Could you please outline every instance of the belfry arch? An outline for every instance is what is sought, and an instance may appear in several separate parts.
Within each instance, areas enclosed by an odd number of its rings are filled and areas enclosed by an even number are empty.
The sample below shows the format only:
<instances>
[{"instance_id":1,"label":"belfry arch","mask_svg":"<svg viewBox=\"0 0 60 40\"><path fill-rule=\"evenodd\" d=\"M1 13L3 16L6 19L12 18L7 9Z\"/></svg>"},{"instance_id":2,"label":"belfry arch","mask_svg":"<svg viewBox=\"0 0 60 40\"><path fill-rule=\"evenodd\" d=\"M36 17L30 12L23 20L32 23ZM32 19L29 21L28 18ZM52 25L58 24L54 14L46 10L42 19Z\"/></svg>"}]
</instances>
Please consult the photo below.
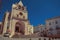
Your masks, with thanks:
<instances>
[{"instance_id":1,"label":"belfry arch","mask_svg":"<svg viewBox=\"0 0 60 40\"><path fill-rule=\"evenodd\" d=\"M15 33L18 34L16 33L23 34L24 36L25 31L24 33L25 27L24 23L19 21L20 22L16 22L15 27Z\"/></svg>"}]
</instances>

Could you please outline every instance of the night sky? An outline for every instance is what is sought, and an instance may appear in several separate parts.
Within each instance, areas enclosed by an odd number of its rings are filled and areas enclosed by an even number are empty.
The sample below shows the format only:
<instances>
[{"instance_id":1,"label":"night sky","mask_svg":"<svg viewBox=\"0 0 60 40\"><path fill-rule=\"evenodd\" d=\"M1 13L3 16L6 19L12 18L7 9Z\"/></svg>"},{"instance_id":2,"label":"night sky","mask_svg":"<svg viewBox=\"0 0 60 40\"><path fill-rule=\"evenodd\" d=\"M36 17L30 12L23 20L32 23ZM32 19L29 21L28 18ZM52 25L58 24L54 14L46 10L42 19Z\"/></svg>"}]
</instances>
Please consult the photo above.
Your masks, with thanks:
<instances>
[{"instance_id":1,"label":"night sky","mask_svg":"<svg viewBox=\"0 0 60 40\"><path fill-rule=\"evenodd\" d=\"M45 20L46 20L53 17L60 16L60 0L22 0L23 4L27 7L28 13L28 18L30 22L32 25L37 26L39 24L45 24ZM2 0L2 3L1 1L2 4L0 4L2 7L0 10L0 21L4 20L3 19L4 14L7 10L10 11L11 11L11 7L13 3L17 3L21 0Z\"/></svg>"}]
</instances>

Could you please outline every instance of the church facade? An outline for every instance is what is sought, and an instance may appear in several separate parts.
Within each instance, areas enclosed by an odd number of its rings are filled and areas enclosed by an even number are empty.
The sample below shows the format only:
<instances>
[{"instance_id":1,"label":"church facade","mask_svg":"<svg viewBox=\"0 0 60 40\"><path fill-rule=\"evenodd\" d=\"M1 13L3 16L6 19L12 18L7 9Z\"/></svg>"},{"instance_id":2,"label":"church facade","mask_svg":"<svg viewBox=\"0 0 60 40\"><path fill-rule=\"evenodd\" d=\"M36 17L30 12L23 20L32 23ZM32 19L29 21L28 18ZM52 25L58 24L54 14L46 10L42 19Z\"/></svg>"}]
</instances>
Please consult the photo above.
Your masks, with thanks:
<instances>
[{"instance_id":1,"label":"church facade","mask_svg":"<svg viewBox=\"0 0 60 40\"><path fill-rule=\"evenodd\" d=\"M3 30L2 34L4 35L6 33L10 33L10 36L8 37L11 37L16 34L21 35L29 35L33 34L33 25L30 25L28 18L28 12L26 8L23 4L21 0L19 3L15 4L12 5L12 9L11 12L8 12L8 10L5 14L3 24Z\"/></svg>"}]
</instances>

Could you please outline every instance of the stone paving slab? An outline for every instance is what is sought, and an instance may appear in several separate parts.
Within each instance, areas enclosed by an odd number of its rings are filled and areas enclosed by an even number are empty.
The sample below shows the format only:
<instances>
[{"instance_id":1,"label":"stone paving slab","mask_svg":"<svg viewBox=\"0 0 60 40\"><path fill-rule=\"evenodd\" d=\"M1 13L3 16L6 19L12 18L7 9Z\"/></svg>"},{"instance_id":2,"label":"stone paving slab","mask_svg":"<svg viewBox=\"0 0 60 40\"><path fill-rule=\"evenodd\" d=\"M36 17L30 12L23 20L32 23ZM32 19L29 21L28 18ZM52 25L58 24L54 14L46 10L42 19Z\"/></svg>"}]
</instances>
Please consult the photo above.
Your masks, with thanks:
<instances>
[{"instance_id":1,"label":"stone paving slab","mask_svg":"<svg viewBox=\"0 0 60 40\"><path fill-rule=\"evenodd\" d=\"M49 40L49 38L44 37L36 38L12 38L4 37L0 37L0 40L45 40L43 39ZM58 39L50 39L52 40L60 40L60 38Z\"/></svg>"}]
</instances>

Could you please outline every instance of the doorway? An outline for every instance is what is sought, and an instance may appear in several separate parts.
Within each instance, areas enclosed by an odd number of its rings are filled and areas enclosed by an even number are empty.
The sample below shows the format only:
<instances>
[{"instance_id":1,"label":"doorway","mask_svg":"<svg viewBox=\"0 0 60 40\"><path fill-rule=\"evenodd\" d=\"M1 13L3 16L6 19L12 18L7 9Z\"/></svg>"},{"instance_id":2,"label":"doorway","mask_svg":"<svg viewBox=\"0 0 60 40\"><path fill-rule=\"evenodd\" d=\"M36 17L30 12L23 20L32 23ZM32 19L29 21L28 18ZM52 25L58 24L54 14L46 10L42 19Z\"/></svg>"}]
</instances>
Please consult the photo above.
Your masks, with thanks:
<instances>
[{"instance_id":1,"label":"doorway","mask_svg":"<svg viewBox=\"0 0 60 40\"><path fill-rule=\"evenodd\" d=\"M15 32L19 32L19 27L17 25L15 28Z\"/></svg>"},{"instance_id":2,"label":"doorway","mask_svg":"<svg viewBox=\"0 0 60 40\"><path fill-rule=\"evenodd\" d=\"M23 35L24 35L24 26L21 24L23 23L17 22L15 26L15 33L19 34L17 33L19 33Z\"/></svg>"}]
</instances>

